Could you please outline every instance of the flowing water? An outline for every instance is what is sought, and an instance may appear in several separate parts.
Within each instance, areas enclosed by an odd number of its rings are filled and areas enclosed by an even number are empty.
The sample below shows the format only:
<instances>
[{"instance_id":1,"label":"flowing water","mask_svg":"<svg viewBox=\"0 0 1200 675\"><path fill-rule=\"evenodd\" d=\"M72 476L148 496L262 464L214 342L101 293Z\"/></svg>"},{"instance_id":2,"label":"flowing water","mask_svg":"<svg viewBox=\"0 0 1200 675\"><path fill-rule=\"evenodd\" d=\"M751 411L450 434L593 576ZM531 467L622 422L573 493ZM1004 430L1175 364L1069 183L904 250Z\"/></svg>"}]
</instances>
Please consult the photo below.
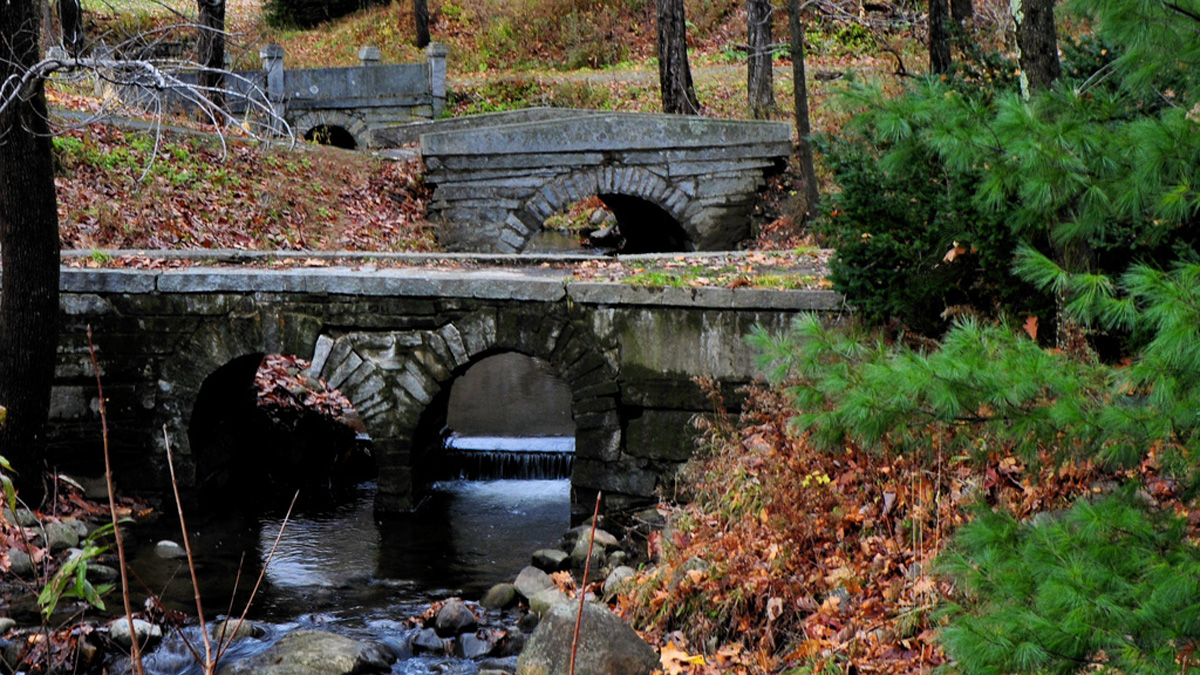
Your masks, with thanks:
<instances>
[{"instance_id":1,"label":"flowing water","mask_svg":"<svg viewBox=\"0 0 1200 675\"><path fill-rule=\"evenodd\" d=\"M493 584L511 580L529 563L531 551L555 544L570 525L569 479L559 476L545 479L451 480L437 482L418 512L378 520L373 512L374 483L362 484L334 508L296 512L288 522L266 569L263 584L248 616L268 630L264 640L245 640L226 658L238 658L263 649L289 631L299 629L329 630L358 638L385 642L406 657L393 667L393 674L441 673L470 675L478 668L474 662L442 656L409 657L405 647L415 632L404 620L421 612L433 601L455 596L477 601ZM240 564L242 597L268 557L284 519L280 512L255 515L233 514L188 524L209 615L226 612ZM178 540L178 530L160 522L161 532L149 532L133 563L139 575L151 588L164 589L168 606L193 613L187 570L181 561L162 561L150 550L157 536ZM199 672L177 636L172 636L147 662L148 671L166 675ZM530 452L490 449L479 451L494 457L507 453L518 458L494 464L529 464L529 457L562 456L563 439L529 439L542 450ZM488 440L480 444L491 449L497 444Z\"/></svg>"},{"instance_id":2,"label":"flowing water","mask_svg":"<svg viewBox=\"0 0 1200 675\"><path fill-rule=\"evenodd\" d=\"M537 549L555 545L570 526L570 474L574 448L569 389L543 363L518 354L501 354L479 361L453 383L445 418L449 431L442 447L436 450L436 481L416 512L377 519L373 509L375 486L371 482L342 491L334 505L306 506L293 513L275 544L284 520L285 505L254 513L230 507L225 513L192 517L187 524L207 616L238 614L264 564L263 580L248 617L267 630L265 639L241 640L227 658L239 658L264 649L287 632L299 629L327 630L388 644L402 656L391 672L411 675L437 673L470 675L479 668L475 662L443 656L412 656L407 646L416 630L404 620L422 612L431 602L455 596L477 601L494 584L513 580ZM195 611L187 567L181 560L164 561L153 552L158 539L179 540L178 522L165 519L151 527L140 527L132 565L143 584L164 598L166 606L193 615ZM172 635L146 661L148 671L157 675L181 675L201 672L177 635ZM230 506L236 508L242 495L229 495Z\"/></svg>"}]
</instances>

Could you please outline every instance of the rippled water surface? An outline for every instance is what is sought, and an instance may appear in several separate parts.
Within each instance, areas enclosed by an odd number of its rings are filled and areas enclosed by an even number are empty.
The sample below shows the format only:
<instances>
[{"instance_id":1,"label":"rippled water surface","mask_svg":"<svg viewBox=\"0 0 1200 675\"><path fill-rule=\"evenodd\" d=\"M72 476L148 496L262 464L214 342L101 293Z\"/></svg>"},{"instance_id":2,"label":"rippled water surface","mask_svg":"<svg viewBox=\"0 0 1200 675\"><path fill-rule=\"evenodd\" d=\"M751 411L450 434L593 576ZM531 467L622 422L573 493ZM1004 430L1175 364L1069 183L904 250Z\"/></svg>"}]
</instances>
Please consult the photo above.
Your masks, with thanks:
<instances>
[{"instance_id":1,"label":"rippled water surface","mask_svg":"<svg viewBox=\"0 0 1200 675\"><path fill-rule=\"evenodd\" d=\"M569 480L539 480L456 481L439 483L418 512L377 521L373 512L374 484L360 485L345 503L330 509L293 514L266 569L263 585L249 616L268 625L269 639L246 641L241 651L260 651L281 634L301 627L332 631L401 645L411 630L402 621L422 610L430 601L455 596L477 601L492 584L510 580L529 562L531 551L554 544L570 525ZM243 550L241 597L262 568L283 521L282 513L254 517L238 515L189 523L208 615L226 613ZM135 559L135 568L150 588L165 589L169 605L192 612L186 568L180 563L159 561L149 549L157 535L151 533ZM474 673L475 664L444 657L407 658L392 669L396 673ZM147 663L154 673L190 673L190 658L174 637ZM162 537L178 538L165 522Z\"/></svg>"}]
</instances>

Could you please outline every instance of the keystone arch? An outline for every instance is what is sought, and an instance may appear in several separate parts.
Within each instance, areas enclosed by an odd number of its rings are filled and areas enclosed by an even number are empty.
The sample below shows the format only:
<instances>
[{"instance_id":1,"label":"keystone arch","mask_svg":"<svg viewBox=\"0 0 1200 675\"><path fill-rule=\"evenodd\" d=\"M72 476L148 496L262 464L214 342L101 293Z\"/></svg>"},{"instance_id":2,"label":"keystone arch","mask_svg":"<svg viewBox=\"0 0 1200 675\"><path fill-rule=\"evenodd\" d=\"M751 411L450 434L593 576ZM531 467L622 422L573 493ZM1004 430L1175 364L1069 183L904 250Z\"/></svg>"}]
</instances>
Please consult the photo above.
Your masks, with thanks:
<instances>
[{"instance_id":1,"label":"keystone arch","mask_svg":"<svg viewBox=\"0 0 1200 675\"><path fill-rule=\"evenodd\" d=\"M627 252L692 251L697 234L691 222L699 209L685 192L650 170L640 167L620 167L604 166L579 170L553 178L536 189L513 214L519 225L509 220L509 225L522 239L519 250L523 249L551 215L566 210L571 204L593 196L599 197L614 214L622 233L627 238Z\"/></svg>"},{"instance_id":2,"label":"keystone arch","mask_svg":"<svg viewBox=\"0 0 1200 675\"><path fill-rule=\"evenodd\" d=\"M515 352L542 360L572 391L571 413L575 423L576 460L610 461L621 452L622 434L617 409L617 369L612 361L563 315L530 315L492 308L463 315L433 330L374 333L354 333L320 338L313 369L352 400L371 436L379 474L376 510L400 511L412 508L424 486L419 470L423 452L435 441L452 382L478 361L498 353Z\"/></svg>"},{"instance_id":3,"label":"keystone arch","mask_svg":"<svg viewBox=\"0 0 1200 675\"><path fill-rule=\"evenodd\" d=\"M308 138L309 134L321 128L334 129L341 129L353 139L354 148L364 148L369 146L370 132L366 122L356 115L334 110L317 110L298 114L291 123L294 128L300 130L302 138Z\"/></svg>"}]
</instances>

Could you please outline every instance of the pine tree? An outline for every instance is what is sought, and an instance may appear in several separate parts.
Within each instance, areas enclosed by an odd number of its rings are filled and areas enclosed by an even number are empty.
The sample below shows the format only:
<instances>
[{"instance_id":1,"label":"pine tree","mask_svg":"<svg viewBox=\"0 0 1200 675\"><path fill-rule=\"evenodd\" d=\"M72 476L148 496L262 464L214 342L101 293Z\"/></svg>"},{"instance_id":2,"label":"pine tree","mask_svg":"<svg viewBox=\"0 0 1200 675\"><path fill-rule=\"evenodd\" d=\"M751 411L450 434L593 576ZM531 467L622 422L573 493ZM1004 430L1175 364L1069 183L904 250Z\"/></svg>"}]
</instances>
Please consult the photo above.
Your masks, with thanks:
<instances>
[{"instance_id":1,"label":"pine tree","mask_svg":"<svg viewBox=\"0 0 1200 675\"><path fill-rule=\"evenodd\" d=\"M1088 16L1096 36L1070 48L1060 83L1025 99L1012 87L972 95L952 79L915 82L905 95L891 101L863 86L850 94L868 105L855 130L870 142L885 172L934 165L946 191L969 187L975 209L992 217L957 246L985 245L988 228L1001 227L1019 242L1007 256L1020 280L1069 300L1060 310L1071 320L1121 341L1114 355L1047 350L1005 318L955 321L935 348L916 348L802 319L788 336L752 335L779 382L787 381L800 410L797 426L834 450L851 440L863 447L910 453L954 452L973 458L1000 449L1037 461L1082 458L1116 470L1150 461L1160 475L1175 480L1180 505L1194 511L1200 486L1200 255L1195 248L1200 222L1200 77L1190 66L1200 55L1200 2L1146 3L1129 0L1075 0L1071 8ZM1200 551L1183 521L1139 493L1138 472L1125 472L1126 487L1103 500L1084 499L1068 510L1019 522L1004 510L981 507L939 562L958 590L940 638L962 673L1187 673L1189 656L1200 644ZM1086 246L1095 256L1090 269L1066 268L1053 254L1065 245ZM898 203L922 195L922 186L887 197ZM848 239L865 230L862 222L842 225ZM841 204L866 189L842 185Z\"/></svg>"}]
</instances>

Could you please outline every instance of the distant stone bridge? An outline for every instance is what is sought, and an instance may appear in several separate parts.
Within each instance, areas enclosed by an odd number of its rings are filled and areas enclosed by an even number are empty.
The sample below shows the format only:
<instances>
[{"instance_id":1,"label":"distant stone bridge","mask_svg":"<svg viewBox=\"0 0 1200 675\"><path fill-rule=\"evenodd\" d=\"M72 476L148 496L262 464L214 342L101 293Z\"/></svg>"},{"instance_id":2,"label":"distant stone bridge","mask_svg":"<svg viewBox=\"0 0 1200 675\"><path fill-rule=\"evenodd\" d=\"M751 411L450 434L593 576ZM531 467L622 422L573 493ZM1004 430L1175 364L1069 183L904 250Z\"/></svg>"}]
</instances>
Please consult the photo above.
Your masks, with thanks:
<instances>
[{"instance_id":1,"label":"distant stone bridge","mask_svg":"<svg viewBox=\"0 0 1200 675\"><path fill-rule=\"evenodd\" d=\"M225 80L226 98L231 112L239 115L268 106L276 117L287 122L298 137L350 149L359 148L390 147L394 142L389 134L399 127L417 120L431 120L442 114L446 101L446 61L449 49L441 43L431 43L426 49L426 62L420 63L382 64L380 50L370 45L359 49L359 66L300 69L285 69L285 51L278 45L267 45L260 50L262 70L237 71ZM158 80L148 79L142 83L113 85L101 79L97 84L101 95L114 95L126 102L156 108L164 96L169 104L188 109L194 106L189 92L179 90L195 87L198 75L192 71L176 74L181 86L162 89Z\"/></svg>"},{"instance_id":2,"label":"distant stone bridge","mask_svg":"<svg viewBox=\"0 0 1200 675\"><path fill-rule=\"evenodd\" d=\"M210 440L238 406L255 406L251 382L264 354L283 353L313 360L315 372L351 399L372 440L379 471L377 510L410 510L428 479L421 468L437 461L437 435L445 423L450 384L477 360L501 352L517 352L542 360L571 389L576 441L573 487L577 499L603 489L611 505L651 498L657 486L670 487L675 471L694 449L689 418L712 408L691 377L712 374L729 393L759 373L744 337L754 324L781 331L800 313L836 311L841 298L831 292L709 288L652 290L623 284L581 282L509 271L433 270L419 268L367 270L340 268L274 270L195 267L169 271L63 269L62 278L62 326L52 405L52 448L61 467L99 459L98 399L88 348L87 327L92 326L107 403L109 436L121 484L161 491L167 489L164 424L184 486L195 488L253 459L243 455L227 456Z\"/></svg>"},{"instance_id":3,"label":"distant stone bridge","mask_svg":"<svg viewBox=\"0 0 1200 675\"><path fill-rule=\"evenodd\" d=\"M737 121L685 116L558 109L535 109L416 124L388 131L393 142L418 139L427 170L424 180L435 187L429 216L438 224L438 238L447 249L483 252L522 252L548 218L584 198L598 196L615 215L628 252L728 250L751 235L750 218L757 192L768 174L782 169L792 149L789 123Z\"/></svg>"}]
</instances>

